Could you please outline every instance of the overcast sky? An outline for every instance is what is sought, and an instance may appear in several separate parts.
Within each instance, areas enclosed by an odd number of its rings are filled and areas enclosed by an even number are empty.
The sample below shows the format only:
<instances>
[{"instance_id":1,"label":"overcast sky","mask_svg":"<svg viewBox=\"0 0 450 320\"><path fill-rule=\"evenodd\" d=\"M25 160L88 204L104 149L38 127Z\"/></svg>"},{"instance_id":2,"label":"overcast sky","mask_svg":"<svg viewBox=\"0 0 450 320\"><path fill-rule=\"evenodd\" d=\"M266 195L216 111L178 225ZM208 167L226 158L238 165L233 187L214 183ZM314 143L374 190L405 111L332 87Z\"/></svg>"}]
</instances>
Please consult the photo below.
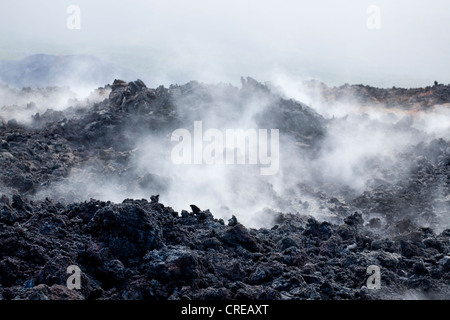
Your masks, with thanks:
<instances>
[{"instance_id":1,"label":"overcast sky","mask_svg":"<svg viewBox=\"0 0 450 320\"><path fill-rule=\"evenodd\" d=\"M300 79L316 78L329 84L360 83L386 87L394 86L413 87L430 85L435 80L446 84L450 83L450 0L370 0L319 0L315 1L283 0L184 0L131 0L123 1L89 0L18 0L0 2L0 55L1 59L18 57L34 53L71 54L92 54L147 75L154 84L184 83L190 80L239 83L240 76L251 76L260 81L271 81L280 73ZM81 29L72 31L66 27L68 5L79 5ZM380 29L369 29L366 24L373 14L366 11L371 4L380 8Z\"/></svg>"}]
</instances>

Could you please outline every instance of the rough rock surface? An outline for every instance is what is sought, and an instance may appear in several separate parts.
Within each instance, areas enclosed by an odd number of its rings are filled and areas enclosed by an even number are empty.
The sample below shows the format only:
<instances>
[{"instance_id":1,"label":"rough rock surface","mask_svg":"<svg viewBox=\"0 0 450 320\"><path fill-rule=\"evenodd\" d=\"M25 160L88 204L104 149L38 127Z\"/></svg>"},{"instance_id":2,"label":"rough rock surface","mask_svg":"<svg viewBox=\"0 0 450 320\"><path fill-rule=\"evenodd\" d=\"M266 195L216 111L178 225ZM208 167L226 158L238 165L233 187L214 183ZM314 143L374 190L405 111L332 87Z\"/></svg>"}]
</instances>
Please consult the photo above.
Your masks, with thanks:
<instances>
[{"instance_id":1,"label":"rough rock surface","mask_svg":"<svg viewBox=\"0 0 450 320\"><path fill-rule=\"evenodd\" d=\"M11 203L4 197L2 201L0 233L0 294L5 299L292 299L364 299L397 298L404 293L416 290L425 296L435 298L449 298L450 278L449 229L437 234L428 228L413 228L394 237L380 236L356 213L346 218L343 225L320 222L312 217L290 214L278 214L276 225L270 229L249 229L232 219L227 223L208 214L187 212L182 216L162 204L145 200L125 200L121 205L94 200L65 206L49 200L30 202L16 195ZM366 289L367 269L369 265L380 265L382 272L380 291ZM68 275L65 270L71 265L80 266L82 273L80 290L69 290L66 286Z\"/></svg>"},{"instance_id":2,"label":"rough rock surface","mask_svg":"<svg viewBox=\"0 0 450 320\"><path fill-rule=\"evenodd\" d=\"M337 87L329 87L324 83L316 81L305 82L305 87L320 93L324 101L331 102L340 101L351 102L363 106L382 106L388 108L393 108L398 107L403 109L418 110L425 110L436 105L441 105L450 103L450 85L446 85L435 82L434 85L420 88L399 88L395 87L389 88L378 88L362 84L354 85L347 84Z\"/></svg>"},{"instance_id":3,"label":"rough rock surface","mask_svg":"<svg viewBox=\"0 0 450 320\"><path fill-rule=\"evenodd\" d=\"M178 212L160 203L157 193L148 194L148 199L127 199L120 203L96 200L80 201L69 193L41 198L42 191L52 187L57 189L59 182L88 165L97 176L114 179L128 188L151 186L162 191L167 183L164 177L133 171L134 139L143 131L166 137L175 129L192 120L218 97L226 97L227 104L220 109L228 120L238 119L247 104L257 98L267 106L255 119L263 127L268 119L281 130L281 139L292 139L312 157L321 147L321 140L325 134L327 120L305 105L273 94L267 86L250 79L243 79L241 89L226 85L211 86L193 82L180 86L149 88L140 80L127 83L119 80L99 90L106 97L102 101L34 115L31 124L3 118L0 127L0 244L0 298L7 299L345 299L392 299L408 297L446 299L450 298L450 229L446 228L450 205L450 142L439 138L420 143L401 155L401 167L392 167L363 192L357 195L319 181L314 186L298 185L299 189L315 198L334 218L326 222L306 213L310 204L306 201L300 202L305 212L269 212L273 227L256 229L246 227L233 215L228 222L217 218L207 209L191 205L191 210ZM371 265L381 266L381 290L367 289L367 268ZM76 265L81 269L81 289L67 289L67 266ZM403 179L388 179L400 171L409 172ZM179 108L180 103L190 106L189 101L197 101L191 108ZM446 101L438 89L436 101Z\"/></svg>"}]
</instances>

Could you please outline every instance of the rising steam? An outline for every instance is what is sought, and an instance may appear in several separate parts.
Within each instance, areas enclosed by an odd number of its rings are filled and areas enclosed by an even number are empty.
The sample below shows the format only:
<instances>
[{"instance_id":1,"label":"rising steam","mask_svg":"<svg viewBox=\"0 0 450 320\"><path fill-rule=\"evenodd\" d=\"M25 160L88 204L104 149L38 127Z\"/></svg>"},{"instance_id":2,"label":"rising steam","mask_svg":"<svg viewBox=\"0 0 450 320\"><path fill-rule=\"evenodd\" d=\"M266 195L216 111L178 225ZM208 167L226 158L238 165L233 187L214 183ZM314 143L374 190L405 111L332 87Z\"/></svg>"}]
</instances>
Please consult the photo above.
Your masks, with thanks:
<instances>
[{"instance_id":1,"label":"rising steam","mask_svg":"<svg viewBox=\"0 0 450 320\"><path fill-rule=\"evenodd\" d=\"M243 81L241 88L223 84L207 85L194 82L170 88L175 113L179 115L178 126L159 132L125 128L128 144L124 146L126 162L119 165L113 161L89 161L72 170L68 177L38 191L36 197L62 197L70 201L80 201L92 198L120 202L126 198L148 198L153 194L159 194L162 201L179 211L188 210L191 203L204 210L209 208L217 218L229 219L233 214L246 225L254 227L272 226L277 211L310 214L319 219L339 218L323 204L330 196L345 202L384 183L391 185L408 178L410 166L401 156L420 142L428 142L437 137L448 138L450 114L446 108L437 106L425 112L412 113L401 109L387 111L382 108L370 108L345 101L324 102L321 91L284 76L278 76L273 83L262 85L253 80ZM258 166L246 164L214 165L201 164L175 165L170 156L174 146L170 133L177 128L185 128L192 132L194 121L202 121L206 129L211 128L224 132L228 129L280 129L280 167L276 175L262 176ZM111 91L96 91L83 100L74 100L78 96L67 90L37 91L34 96L4 87L2 115L5 122L13 118L20 122L30 124L33 115L49 108L62 111L73 105L90 109ZM281 98L293 113L302 110L303 114L297 114L300 120L306 114L317 120L323 130L317 140L304 132L305 123L295 122L290 126L291 119L276 116L276 108ZM312 110L301 102L307 101ZM317 190L325 193L325 199Z\"/></svg>"}]
</instances>

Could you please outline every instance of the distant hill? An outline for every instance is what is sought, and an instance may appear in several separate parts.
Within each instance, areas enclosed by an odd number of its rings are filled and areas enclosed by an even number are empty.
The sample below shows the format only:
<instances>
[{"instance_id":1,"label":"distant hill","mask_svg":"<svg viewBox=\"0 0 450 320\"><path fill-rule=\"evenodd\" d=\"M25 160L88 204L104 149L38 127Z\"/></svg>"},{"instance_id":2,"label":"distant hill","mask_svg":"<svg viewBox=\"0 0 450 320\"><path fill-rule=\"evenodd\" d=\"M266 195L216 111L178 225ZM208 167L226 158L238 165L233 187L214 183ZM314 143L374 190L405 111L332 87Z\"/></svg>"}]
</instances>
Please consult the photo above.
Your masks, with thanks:
<instances>
[{"instance_id":1,"label":"distant hill","mask_svg":"<svg viewBox=\"0 0 450 320\"><path fill-rule=\"evenodd\" d=\"M115 78L126 79L137 79L140 75L135 72L104 61L96 57L87 55L58 55L36 54L24 58L20 60L6 60L0 61L0 77L1 81L11 86L19 88L26 87L67 86L102 86L107 83L111 83Z\"/></svg>"},{"instance_id":2,"label":"distant hill","mask_svg":"<svg viewBox=\"0 0 450 320\"><path fill-rule=\"evenodd\" d=\"M436 82L432 85L422 88L400 88L396 87L388 88L378 88L362 84L352 85L347 84L337 87L329 87L325 84L315 80L304 82L304 91L314 95L318 93L323 103L327 103L344 102L351 103L362 106L382 106L390 108L397 107L404 109L415 109L420 110L429 108L436 105L450 104L450 84L446 85Z\"/></svg>"}]
</instances>

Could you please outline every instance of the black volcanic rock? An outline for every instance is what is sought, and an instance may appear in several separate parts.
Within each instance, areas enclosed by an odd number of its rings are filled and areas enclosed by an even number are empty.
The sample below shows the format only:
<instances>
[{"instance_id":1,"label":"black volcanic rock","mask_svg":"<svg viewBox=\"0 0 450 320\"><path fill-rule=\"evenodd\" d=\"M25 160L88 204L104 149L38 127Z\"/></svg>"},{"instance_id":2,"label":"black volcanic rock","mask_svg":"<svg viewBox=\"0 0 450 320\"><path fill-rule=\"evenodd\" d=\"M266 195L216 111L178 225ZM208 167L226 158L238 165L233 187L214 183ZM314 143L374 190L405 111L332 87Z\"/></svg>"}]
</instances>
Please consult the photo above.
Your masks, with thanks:
<instances>
[{"instance_id":1,"label":"black volcanic rock","mask_svg":"<svg viewBox=\"0 0 450 320\"><path fill-rule=\"evenodd\" d=\"M167 187L166 179L155 174L149 174L137 177L126 173L138 137L150 134L166 139L177 128L191 126L193 121L204 114L215 100L223 100L225 96L230 109L223 114L230 121L240 118L242 110L255 100L263 99L261 110L256 113L255 120L259 126L268 128L275 127L280 130L280 139L293 139L303 146L316 147L325 131L324 119L311 109L300 103L284 99L274 93L266 86L248 77L248 84L240 89L229 86L209 86L193 82L182 86L171 86L170 90L161 86L155 89L148 88L142 80L128 82L117 79L110 85L97 89L97 93L101 96L108 94L105 100L85 106L76 105L62 111L48 110L42 114L36 113L31 124L8 125L2 129L0 136L2 140L0 151L0 159L4 165L0 172L0 180L5 187L25 195L35 195L43 185L47 187L65 178L75 169L88 164L104 177L104 169L108 167L112 175L124 185L144 188L152 184L162 191ZM31 97L33 92L39 92L43 89L29 89ZM266 123L266 118L273 119L273 124Z\"/></svg>"},{"instance_id":2,"label":"black volcanic rock","mask_svg":"<svg viewBox=\"0 0 450 320\"><path fill-rule=\"evenodd\" d=\"M324 101L328 103L339 102L355 103L362 106L381 106L389 108L397 107L407 109L414 109L418 110L427 109L435 105L450 103L450 85L436 84L430 86L419 88L378 88L366 85L357 84L353 85L346 84L338 87L329 87L323 83L315 81L304 82L306 90L318 91Z\"/></svg>"},{"instance_id":3,"label":"black volcanic rock","mask_svg":"<svg viewBox=\"0 0 450 320\"><path fill-rule=\"evenodd\" d=\"M332 242L317 238L325 229L311 220L305 226L308 231L313 226L316 231L286 234L286 225L296 223L305 224L301 216L287 215L277 229L248 229L242 225L227 226L214 219L207 223L199 219L194 225L185 223L186 218L173 215L171 208L142 200L128 200L121 204L106 203L93 200L68 206L48 201L24 201L24 206L30 207L31 217L19 218L15 224L0 224L0 294L7 299L168 299L206 299L210 298L253 299L307 298L316 299L377 299L400 293L409 287L416 288L416 281L405 282L402 274L427 279L428 292L444 298L449 296L448 262L449 238L431 234L427 240L446 248L441 253L430 247L419 246L410 240L394 240L390 249L352 247L352 242L368 237L372 243L386 240L363 229L354 232L352 240L332 235ZM379 263L382 267L382 286L386 287L385 291L361 291L366 279L365 270L369 265ZM68 276L65 269L71 265L78 265L82 272L82 290L70 290L65 287ZM217 245L204 249L205 235L216 240ZM84 208L91 208L89 216L83 216ZM336 225L328 224L327 229L338 229ZM280 238L283 246L279 252ZM18 209L10 208L17 215Z\"/></svg>"},{"instance_id":4,"label":"black volcanic rock","mask_svg":"<svg viewBox=\"0 0 450 320\"><path fill-rule=\"evenodd\" d=\"M141 80L128 82L116 79L112 84L98 89L103 100L35 114L31 122L1 121L0 132L0 295L3 299L320 299L387 299L400 297L410 290L420 290L426 297L450 298L450 230L442 230L441 219L448 214L450 182L450 141L438 138L420 142L401 154L399 164L382 172L400 171L408 173L405 177L376 184L355 195L342 190L332 196L326 193L330 186L318 180L314 186L298 184L299 193L291 197L299 204L300 212L268 212L274 224L269 228L249 229L230 213L228 223L214 217L214 211L191 204L191 212L183 210L179 213L161 203L158 194L174 182L156 172L139 172L136 168L137 140L150 133L165 142L174 129L187 126L198 117L211 112L210 105L218 101L223 102L217 112L219 120L235 121L253 105L260 107L255 114L255 123L266 128L278 127L282 141L290 141L313 160L327 131L327 121L306 105L277 95L266 85L249 78L243 80L241 89L226 85L207 85L196 82L149 89ZM134 190L144 190L150 199L126 199L118 203L108 201L79 199L92 179L100 189L106 181L114 181L119 187L119 196ZM77 265L82 271L80 291L67 289L67 266ZM367 268L371 265L380 265L382 290L367 289ZM357 86L354 90L367 92L360 99L369 100L394 93ZM446 89L438 85L429 91L439 101L445 101ZM64 189L66 179L78 174L79 180L70 191ZM426 91L405 92L396 88L399 101ZM150 162L159 148L150 144L145 150ZM265 194L276 195L273 185L265 184ZM316 213L320 210L331 215L320 219ZM25 94L44 91L29 89ZM285 199L274 196L280 204Z\"/></svg>"}]
</instances>

